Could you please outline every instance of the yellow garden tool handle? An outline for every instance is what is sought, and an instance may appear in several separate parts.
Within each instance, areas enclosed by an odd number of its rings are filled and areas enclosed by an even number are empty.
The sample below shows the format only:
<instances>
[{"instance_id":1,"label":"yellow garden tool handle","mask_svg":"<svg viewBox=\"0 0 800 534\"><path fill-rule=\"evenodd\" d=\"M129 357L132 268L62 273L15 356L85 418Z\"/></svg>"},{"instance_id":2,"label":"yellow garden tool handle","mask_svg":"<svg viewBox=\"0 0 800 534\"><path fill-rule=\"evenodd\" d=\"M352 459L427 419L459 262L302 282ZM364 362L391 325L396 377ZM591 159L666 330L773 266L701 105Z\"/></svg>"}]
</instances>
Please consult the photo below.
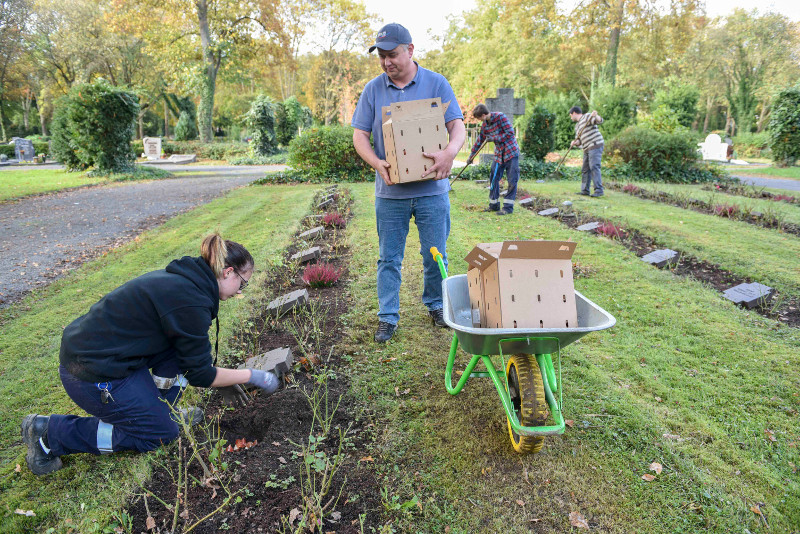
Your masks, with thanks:
<instances>
[{"instance_id":1,"label":"yellow garden tool handle","mask_svg":"<svg viewBox=\"0 0 800 534\"><path fill-rule=\"evenodd\" d=\"M438 250L436 246L430 248L430 251L433 257L434 261L436 261L438 265L443 279L447 278L447 272L446 268L444 264L443 256Z\"/></svg>"}]
</instances>

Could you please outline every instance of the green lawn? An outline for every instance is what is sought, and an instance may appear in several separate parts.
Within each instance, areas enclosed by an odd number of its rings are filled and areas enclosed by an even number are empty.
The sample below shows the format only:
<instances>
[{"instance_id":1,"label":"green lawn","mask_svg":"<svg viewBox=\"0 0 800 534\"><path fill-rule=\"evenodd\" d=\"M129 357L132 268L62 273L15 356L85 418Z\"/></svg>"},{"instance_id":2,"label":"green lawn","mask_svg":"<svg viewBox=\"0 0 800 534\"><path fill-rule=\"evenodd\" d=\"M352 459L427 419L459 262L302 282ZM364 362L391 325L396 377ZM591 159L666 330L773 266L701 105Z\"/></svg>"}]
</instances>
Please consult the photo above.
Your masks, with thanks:
<instances>
[{"instance_id":1,"label":"green lawn","mask_svg":"<svg viewBox=\"0 0 800 534\"><path fill-rule=\"evenodd\" d=\"M354 454L372 456L388 514L381 520L400 532L571 532L569 514L578 511L597 532L761 532L761 519L750 510L758 502L773 532L791 532L800 524L800 485L796 472L800 462L800 333L731 304L705 284L648 266L619 243L566 228L558 221L521 209L505 219L470 209L486 203L486 190L464 182L452 199L452 230L448 245L451 275L467 272L464 257L476 243L512 239L572 239L578 244L574 259L589 274L576 280L576 289L618 318L614 329L589 335L562 351L565 416L574 423L563 436L548 438L540 455L520 456L511 449L500 402L489 379L472 379L458 396L448 395L442 383L452 333L433 328L421 303L422 277L418 238L414 224L408 239L403 274L400 330L387 346L372 342L376 321L375 261L378 257L373 184L350 185L356 202L347 234L353 256L349 274L352 308L345 318L347 367L352 386L348 404L371 412L376 443ZM236 189L226 197L182 215L0 313L0 385L5 409L0 421L2 430L0 531L101 531L110 525L130 492L148 473L159 454L69 457L63 470L43 480L13 468L25 459L17 428L24 413L73 409L55 376L60 329L103 294L129 278L164 265L173 257L196 253L202 235L213 227L247 244L260 266L279 255L308 207L315 188L298 186L264 186ZM577 208L634 225L681 249L785 289L798 290L798 238L611 192L603 199L575 198L575 183L520 184L534 194L573 199ZM247 298L222 304L223 341L236 323L245 320L260 296L249 291ZM652 461L664 466L652 482L642 480ZM15 508L36 511L35 519L12 514ZM457 369L466 364L467 355L460 353Z\"/></svg>"},{"instance_id":2,"label":"green lawn","mask_svg":"<svg viewBox=\"0 0 800 534\"><path fill-rule=\"evenodd\" d=\"M39 169L35 170L0 170L0 201L42 193L52 192L75 187L108 182L107 178L89 177L84 173L68 172L63 170L47 169Z\"/></svg>"},{"instance_id":3,"label":"green lawn","mask_svg":"<svg viewBox=\"0 0 800 534\"><path fill-rule=\"evenodd\" d=\"M0 514L0 532L43 531L55 525L61 533L71 524L79 532L90 532L112 521L139 480L144 480L156 455L115 454L114 460L86 455L72 456L65 464L65 469L44 478L37 478L25 468L15 473L16 464L25 465L24 448L18 435L21 418L28 413L80 413L64 392L58 377L58 348L62 327L83 313L105 293L132 278L151 270L162 268L172 259L186 255L199 255L200 242L208 232L219 229L223 236L246 244L256 261L257 273L244 299L232 299L220 304L221 360L226 353L225 341L234 329L253 313L248 305L265 296L258 289L267 265L281 259L281 252L300 223L297 214L283 208L288 204L302 211L309 205L314 192L312 188L278 186L239 188L223 198L176 217L157 229L147 232L135 241L83 267L15 305L0 311L0 389L4 408L0 421L0 487L3 510ZM16 508L35 511L36 518L27 518L11 513Z\"/></svg>"},{"instance_id":4,"label":"green lawn","mask_svg":"<svg viewBox=\"0 0 800 534\"><path fill-rule=\"evenodd\" d=\"M770 177L795 179L800 180L800 166L796 166L783 168L777 167L740 167L736 167L727 169L730 174L755 175Z\"/></svg>"}]
</instances>

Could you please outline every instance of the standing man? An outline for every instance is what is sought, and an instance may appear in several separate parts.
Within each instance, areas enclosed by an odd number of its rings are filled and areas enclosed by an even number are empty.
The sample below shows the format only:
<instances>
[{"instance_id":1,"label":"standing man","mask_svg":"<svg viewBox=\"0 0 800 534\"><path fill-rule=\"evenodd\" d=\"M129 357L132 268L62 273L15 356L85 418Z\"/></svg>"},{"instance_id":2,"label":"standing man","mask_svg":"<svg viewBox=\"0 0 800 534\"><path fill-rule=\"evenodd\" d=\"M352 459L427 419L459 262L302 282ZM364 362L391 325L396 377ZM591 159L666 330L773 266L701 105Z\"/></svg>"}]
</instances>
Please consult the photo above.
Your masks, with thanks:
<instances>
[{"instance_id":1,"label":"standing man","mask_svg":"<svg viewBox=\"0 0 800 534\"><path fill-rule=\"evenodd\" d=\"M603 197L603 189L601 175L601 158L604 147L604 139L597 126L604 121L594 110L588 115L583 114L580 106L573 106L569 112L571 119L576 122L575 129L576 138L572 141L571 146L579 146L583 148L582 182L581 195L590 195L590 180L595 190L590 196L594 197Z\"/></svg>"},{"instance_id":2,"label":"standing man","mask_svg":"<svg viewBox=\"0 0 800 534\"><path fill-rule=\"evenodd\" d=\"M509 119L505 114L498 112L490 112L485 104L478 104L471 112L476 119L483 121L478 138L471 150L467 165L471 163L484 141L489 140L495 144L495 152L490 174L491 179L490 183L489 206L484 211L493 211L500 215L512 214L514 206L519 176L519 162L520 150L513 127ZM502 211L499 206L500 182L505 172L508 183L508 191L505 197Z\"/></svg>"},{"instance_id":3,"label":"standing man","mask_svg":"<svg viewBox=\"0 0 800 534\"><path fill-rule=\"evenodd\" d=\"M442 277L429 249L436 245L447 265L446 242L450 231L449 175L454 159L464 142L466 134L461 111L451 86L442 75L420 67L413 59L414 46L409 31L399 23L386 24L378 33L375 44L368 49L370 53L377 48L381 67L384 73L367 83L362 93L352 119L354 147L363 160L376 170L375 207L379 245L379 259L377 265L377 288L379 307L379 324L374 337L376 342L386 342L392 337L399 321L401 271L410 219L412 215L418 228L424 271L424 285L422 300L435 326L445 327L442 308ZM441 96L442 103L450 102L444 118L450 141L442 151L422 154L434 161L427 173L436 172L434 180L392 185L389 176L382 131L382 108L393 103Z\"/></svg>"}]
</instances>

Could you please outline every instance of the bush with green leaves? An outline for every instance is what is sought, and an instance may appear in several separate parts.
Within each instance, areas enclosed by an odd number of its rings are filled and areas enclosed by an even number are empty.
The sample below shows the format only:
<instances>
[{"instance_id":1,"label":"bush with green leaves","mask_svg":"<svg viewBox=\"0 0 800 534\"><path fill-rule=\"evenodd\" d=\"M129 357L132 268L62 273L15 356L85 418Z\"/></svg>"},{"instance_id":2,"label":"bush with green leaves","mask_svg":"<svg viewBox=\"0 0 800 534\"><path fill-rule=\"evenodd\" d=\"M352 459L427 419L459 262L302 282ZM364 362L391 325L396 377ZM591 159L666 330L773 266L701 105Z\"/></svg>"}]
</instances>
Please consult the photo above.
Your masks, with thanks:
<instances>
[{"instance_id":1,"label":"bush with green leaves","mask_svg":"<svg viewBox=\"0 0 800 534\"><path fill-rule=\"evenodd\" d=\"M671 133L683 127L680 123L676 114L673 109L662 104L655 108L651 114L646 116L640 117L639 121L639 125L658 131Z\"/></svg>"},{"instance_id":2,"label":"bush with green leaves","mask_svg":"<svg viewBox=\"0 0 800 534\"><path fill-rule=\"evenodd\" d=\"M708 181L716 179L717 174L698 165L698 156L695 139L689 130L680 128L674 132L664 132L641 126L631 126L619 133L606 147L606 154L611 157L619 156L625 164L610 172L616 177L651 181L685 183Z\"/></svg>"},{"instance_id":3,"label":"bush with green leaves","mask_svg":"<svg viewBox=\"0 0 800 534\"><path fill-rule=\"evenodd\" d=\"M93 83L73 86L69 93L57 101L51 126L52 134L51 146L53 155L70 170L83 170L92 167L101 171L117 171L129 169L135 158L130 146L135 132L135 122L140 108L136 94L112 86L103 80Z\"/></svg>"},{"instance_id":4,"label":"bush with green leaves","mask_svg":"<svg viewBox=\"0 0 800 534\"><path fill-rule=\"evenodd\" d=\"M252 133L252 146L253 154L257 156L268 156L275 152L278 144L275 129L275 118L276 104L270 97L262 94L253 101L249 110L245 115L245 122Z\"/></svg>"},{"instance_id":5,"label":"bush with green leaves","mask_svg":"<svg viewBox=\"0 0 800 534\"><path fill-rule=\"evenodd\" d=\"M289 146L289 152L288 163L302 175L308 179L324 179L328 181L369 181L374 179L374 171L360 158L353 145L353 128L348 126L323 126L308 129L292 140Z\"/></svg>"},{"instance_id":6,"label":"bush with green leaves","mask_svg":"<svg viewBox=\"0 0 800 534\"><path fill-rule=\"evenodd\" d=\"M769 146L769 133L766 131L756 133L739 133L732 139L735 151L735 156L740 159L747 158L752 158L769 157L770 153Z\"/></svg>"},{"instance_id":7,"label":"bush with green leaves","mask_svg":"<svg viewBox=\"0 0 800 534\"><path fill-rule=\"evenodd\" d=\"M674 78L669 78L664 88L656 92L654 98L654 110L661 108L671 111L671 119L681 126L690 128L697 114L697 104L700 94L698 88L691 84L684 83Z\"/></svg>"},{"instance_id":8,"label":"bush with green leaves","mask_svg":"<svg viewBox=\"0 0 800 534\"><path fill-rule=\"evenodd\" d=\"M606 139L610 139L628 126L634 124L636 117L636 97L632 91L623 87L617 87L603 84L594 92L592 105L604 121L600 127L601 131ZM592 110L583 110L587 113Z\"/></svg>"},{"instance_id":9,"label":"bush with green leaves","mask_svg":"<svg viewBox=\"0 0 800 534\"><path fill-rule=\"evenodd\" d=\"M575 135L574 124L569 115L569 109L576 105L580 105L581 99L577 93L554 93L552 92L537 100L537 104L541 105L550 111L555 115L554 134L554 147L556 150L567 149Z\"/></svg>"},{"instance_id":10,"label":"bush with green leaves","mask_svg":"<svg viewBox=\"0 0 800 534\"><path fill-rule=\"evenodd\" d=\"M283 146L288 146L289 142L297 135L300 130L311 125L311 113L309 109L298 101L296 97L292 96L282 102L277 104L275 116L276 120L276 135L278 143Z\"/></svg>"},{"instance_id":11,"label":"bush with green leaves","mask_svg":"<svg viewBox=\"0 0 800 534\"><path fill-rule=\"evenodd\" d=\"M525 127L521 148L522 152L528 157L537 160L544 160L545 156L553 149L554 143L555 115L546 108L540 104L536 104L531 112Z\"/></svg>"},{"instance_id":12,"label":"bush with green leaves","mask_svg":"<svg viewBox=\"0 0 800 534\"><path fill-rule=\"evenodd\" d=\"M769 143L772 154L772 158L777 166L792 166L800 157L800 88L794 87L782 91L778 94L771 113L769 125Z\"/></svg>"},{"instance_id":13,"label":"bush with green leaves","mask_svg":"<svg viewBox=\"0 0 800 534\"><path fill-rule=\"evenodd\" d=\"M180 141L196 139L198 135L198 131L196 125L193 115L187 111L181 111L178 122L175 127L175 140Z\"/></svg>"}]
</instances>

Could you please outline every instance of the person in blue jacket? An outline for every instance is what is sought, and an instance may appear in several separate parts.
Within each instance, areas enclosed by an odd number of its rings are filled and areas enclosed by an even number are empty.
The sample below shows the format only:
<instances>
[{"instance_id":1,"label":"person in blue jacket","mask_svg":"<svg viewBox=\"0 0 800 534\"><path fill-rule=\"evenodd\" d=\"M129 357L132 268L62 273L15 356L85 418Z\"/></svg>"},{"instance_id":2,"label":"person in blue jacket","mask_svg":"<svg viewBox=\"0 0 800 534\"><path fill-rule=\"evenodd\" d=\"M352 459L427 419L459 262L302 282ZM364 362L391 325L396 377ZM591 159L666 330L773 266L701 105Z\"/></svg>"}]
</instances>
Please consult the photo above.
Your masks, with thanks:
<instances>
[{"instance_id":1,"label":"person in blue jacket","mask_svg":"<svg viewBox=\"0 0 800 534\"><path fill-rule=\"evenodd\" d=\"M244 404L248 398L240 384L256 386L269 395L279 388L280 378L273 373L254 369L229 369L216 367L208 332L213 320L217 319L219 303L238 294L246 287L254 269L254 259L244 247L215 233L203 239L200 257L185 257L173 261L164 269L145 274L128 282L109 293L63 330L60 352L60 378L69 397L90 416L29 414L21 424L22 439L27 446L26 463L36 476L52 472L62 468L61 456L78 453L102 454L127 450L150 451L177 438L179 431L177 418L196 423L204 416L199 408L177 412L172 408L187 385L218 388L227 404Z\"/></svg>"}]
</instances>

